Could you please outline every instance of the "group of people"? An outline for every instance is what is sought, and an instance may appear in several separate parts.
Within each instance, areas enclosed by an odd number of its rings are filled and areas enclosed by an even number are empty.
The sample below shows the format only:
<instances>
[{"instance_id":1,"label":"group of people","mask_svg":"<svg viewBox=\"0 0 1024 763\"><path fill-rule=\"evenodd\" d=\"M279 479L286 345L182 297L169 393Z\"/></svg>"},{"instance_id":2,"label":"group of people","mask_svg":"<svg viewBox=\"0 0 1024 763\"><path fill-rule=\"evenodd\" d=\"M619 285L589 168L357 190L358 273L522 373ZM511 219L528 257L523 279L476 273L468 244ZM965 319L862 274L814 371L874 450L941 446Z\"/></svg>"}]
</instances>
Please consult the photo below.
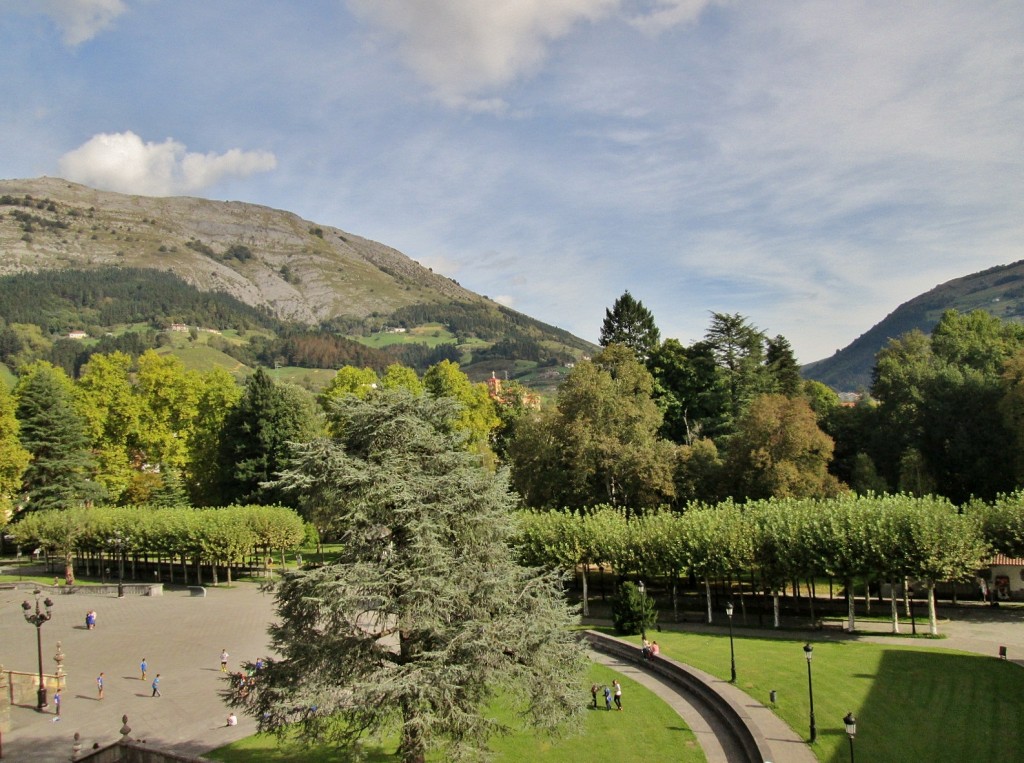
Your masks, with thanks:
<instances>
[{"instance_id":1,"label":"group of people","mask_svg":"<svg viewBox=\"0 0 1024 763\"><path fill-rule=\"evenodd\" d=\"M97 614L95 610L91 610L87 612L85 619L86 627L89 631L95 628L97 619Z\"/></svg>"},{"instance_id":2,"label":"group of people","mask_svg":"<svg viewBox=\"0 0 1024 763\"><path fill-rule=\"evenodd\" d=\"M652 660L660 654L660 648L657 641L649 642L644 637L642 644L641 653L645 660Z\"/></svg>"},{"instance_id":3,"label":"group of people","mask_svg":"<svg viewBox=\"0 0 1024 763\"><path fill-rule=\"evenodd\" d=\"M613 700L617 711L622 711L622 705L621 701L622 693L621 683L617 679L612 681L612 686L604 685L600 688L597 683L592 684L591 689L593 705L595 709L598 707L598 697L599 687L603 692L606 711L611 711Z\"/></svg>"}]
</instances>

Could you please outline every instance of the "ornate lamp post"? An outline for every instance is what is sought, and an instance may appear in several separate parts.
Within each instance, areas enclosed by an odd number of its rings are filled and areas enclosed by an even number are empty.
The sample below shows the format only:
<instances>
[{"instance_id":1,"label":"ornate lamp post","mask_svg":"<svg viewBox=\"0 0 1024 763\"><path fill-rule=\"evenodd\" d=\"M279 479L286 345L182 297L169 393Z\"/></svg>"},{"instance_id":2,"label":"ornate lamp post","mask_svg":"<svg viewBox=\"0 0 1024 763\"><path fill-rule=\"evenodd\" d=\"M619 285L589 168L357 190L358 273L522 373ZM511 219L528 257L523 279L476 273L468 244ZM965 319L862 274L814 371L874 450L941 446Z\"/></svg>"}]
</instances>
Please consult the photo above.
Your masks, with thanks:
<instances>
[{"instance_id":1,"label":"ornate lamp post","mask_svg":"<svg viewBox=\"0 0 1024 763\"><path fill-rule=\"evenodd\" d=\"M810 743L816 742L816 727L814 710L813 693L812 672L811 665L813 653L813 647L807 642L803 648L807 663L808 673L809 700L810 702Z\"/></svg>"},{"instance_id":2,"label":"ornate lamp post","mask_svg":"<svg viewBox=\"0 0 1024 763\"><path fill-rule=\"evenodd\" d=\"M736 683L737 678L734 648L733 629L733 619L734 609L732 601L728 601L725 606L725 612L729 620L730 651L731 661L731 682Z\"/></svg>"},{"instance_id":3,"label":"ornate lamp post","mask_svg":"<svg viewBox=\"0 0 1024 763\"><path fill-rule=\"evenodd\" d=\"M850 755L850 759L851 763L854 763L854 738L856 734L856 720L851 710L844 718L845 729L849 739Z\"/></svg>"},{"instance_id":4,"label":"ornate lamp post","mask_svg":"<svg viewBox=\"0 0 1024 763\"><path fill-rule=\"evenodd\" d=\"M23 613L26 621L35 626L37 634L38 666L39 687L37 693L37 710L41 712L47 707L47 691L44 680L41 638L41 628L43 624L51 619L53 602L49 597L42 602L45 606L45 612L40 609L40 602L39 597L40 589L34 591L35 597L35 611L32 613L32 605L27 600L22 603Z\"/></svg>"},{"instance_id":5,"label":"ornate lamp post","mask_svg":"<svg viewBox=\"0 0 1024 763\"><path fill-rule=\"evenodd\" d=\"M641 596L642 601L641 616L641 631L642 639L646 640L646 588L644 583L641 579L638 583L637 587Z\"/></svg>"},{"instance_id":6,"label":"ornate lamp post","mask_svg":"<svg viewBox=\"0 0 1024 763\"><path fill-rule=\"evenodd\" d=\"M118 598L124 598L124 592L123 580L124 574L124 548L128 539L122 536L118 530L113 538L108 539L108 545L116 550L118 558L118 570L119 574L118 583Z\"/></svg>"}]
</instances>

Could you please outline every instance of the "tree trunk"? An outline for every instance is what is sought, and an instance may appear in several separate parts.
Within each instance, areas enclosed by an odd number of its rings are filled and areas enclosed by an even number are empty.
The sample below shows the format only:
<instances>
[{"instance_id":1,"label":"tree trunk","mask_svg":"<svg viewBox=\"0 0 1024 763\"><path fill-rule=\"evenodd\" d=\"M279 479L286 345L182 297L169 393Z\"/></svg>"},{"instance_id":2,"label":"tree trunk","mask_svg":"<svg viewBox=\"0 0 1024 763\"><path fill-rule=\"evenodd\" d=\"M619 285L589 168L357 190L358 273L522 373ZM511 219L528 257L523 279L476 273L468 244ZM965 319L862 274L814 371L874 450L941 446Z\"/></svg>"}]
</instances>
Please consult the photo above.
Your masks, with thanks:
<instances>
[{"instance_id":1,"label":"tree trunk","mask_svg":"<svg viewBox=\"0 0 1024 763\"><path fill-rule=\"evenodd\" d=\"M772 591L773 613L773 627L777 629L781 627L780 616L780 598L778 590Z\"/></svg>"},{"instance_id":2,"label":"tree trunk","mask_svg":"<svg viewBox=\"0 0 1024 763\"><path fill-rule=\"evenodd\" d=\"M897 604L896 586L895 581L890 581L891 593L890 599L891 603L892 631L893 634L899 634L898 603Z\"/></svg>"},{"instance_id":3,"label":"tree trunk","mask_svg":"<svg viewBox=\"0 0 1024 763\"><path fill-rule=\"evenodd\" d=\"M707 619L707 624L712 624L713 620L712 607L711 590L709 577L705 576L704 580L705 586L706 603L707 613L706 611Z\"/></svg>"},{"instance_id":4,"label":"tree trunk","mask_svg":"<svg viewBox=\"0 0 1024 763\"><path fill-rule=\"evenodd\" d=\"M909 591L909 586L907 578L904 578L902 587L905 616L909 618L911 615L911 609Z\"/></svg>"},{"instance_id":5,"label":"tree trunk","mask_svg":"<svg viewBox=\"0 0 1024 763\"><path fill-rule=\"evenodd\" d=\"M66 585L74 585L75 581L73 559L73 552L69 550L65 555L65 565L64 576Z\"/></svg>"},{"instance_id":6,"label":"tree trunk","mask_svg":"<svg viewBox=\"0 0 1024 763\"><path fill-rule=\"evenodd\" d=\"M870 582L870 580L865 580L865 612L866 616L870 616L871 612Z\"/></svg>"},{"instance_id":7,"label":"tree trunk","mask_svg":"<svg viewBox=\"0 0 1024 763\"><path fill-rule=\"evenodd\" d=\"M928 602L929 630L931 636L938 636L937 616L935 594L935 582L930 579L927 583Z\"/></svg>"},{"instance_id":8,"label":"tree trunk","mask_svg":"<svg viewBox=\"0 0 1024 763\"><path fill-rule=\"evenodd\" d=\"M589 616L589 602L588 598L589 594L588 577L588 566L585 562L582 566L581 576L582 594L582 614L585 618Z\"/></svg>"},{"instance_id":9,"label":"tree trunk","mask_svg":"<svg viewBox=\"0 0 1024 763\"><path fill-rule=\"evenodd\" d=\"M671 591L674 623L680 622L678 592L678 575L674 574L673 573Z\"/></svg>"},{"instance_id":10,"label":"tree trunk","mask_svg":"<svg viewBox=\"0 0 1024 763\"><path fill-rule=\"evenodd\" d=\"M855 633L855 628L854 587L854 583L852 579L848 579L846 583L848 618L847 629L849 633Z\"/></svg>"},{"instance_id":11,"label":"tree trunk","mask_svg":"<svg viewBox=\"0 0 1024 763\"><path fill-rule=\"evenodd\" d=\"M816 627L816 621L814 604L815 604L812 581L808 579L808 596L810 619L812 627Z\"/></svg>"}]
</instances>

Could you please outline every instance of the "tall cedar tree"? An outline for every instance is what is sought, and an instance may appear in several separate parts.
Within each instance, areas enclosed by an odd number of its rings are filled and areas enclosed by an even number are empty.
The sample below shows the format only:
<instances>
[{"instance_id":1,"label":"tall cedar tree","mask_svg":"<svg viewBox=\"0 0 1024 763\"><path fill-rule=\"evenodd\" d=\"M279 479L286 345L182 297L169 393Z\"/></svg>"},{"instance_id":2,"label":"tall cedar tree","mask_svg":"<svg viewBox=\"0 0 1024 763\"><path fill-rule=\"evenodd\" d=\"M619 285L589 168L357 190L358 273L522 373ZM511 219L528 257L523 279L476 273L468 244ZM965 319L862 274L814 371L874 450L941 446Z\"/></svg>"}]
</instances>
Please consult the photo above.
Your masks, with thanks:
<instances>
[{"instance_id":1,"label":"tall cedar tree","mask_svg":"<svg viewBox=\"0 0 1024 763\"><path fill-rule=\"evenodd\" d=\"M287 503L287 497L276 487L263 485L277 479L289 456L291 443L311 438L313 427L312 406L304 404L287 390L277 385L261 367L246 380L244 392L236 407L226 417L219 449L219 465L221 477L221 500L224 505L235 503Z\"/></svg>"},{"instance_id":2,"label":"tall cedar tree","mask_svg":"<svg viewBox=\"0 0 1024 763\"><path fill-rule=\"evenodd\" d=\"M73 406L71 382L62 371L45 362L36 362L22 376L15 390L17 400L16 415L20 425L19 435L22 445L32 457L23 474L22 487L27 496L26 510L66 509L80 503L101 499L104 494L102 486L91 479L95 465L90 450L85 420Z\"/></svg>"},{"instance_id":3,"label":"tall cedar tree","mask_svg":"<svg viewBox=\"0 0 1024 763\"><path fill-rule=\"evenodd\" d=\"M458 427L458 406L451 400L411 395L407 390L385 390L364 400L344 396L335 407L337 440L322 439L300 446L292 468L282 476L281 485L301 495L303 503L332 507L343 550L335 563L286 576L275 593L279 622L270 628L273 651L281 658L270 658L246 693L229 692L229 701L259 720L260 731L275 731L310 743L328 741L351 751L365 735L400 728L399 756L407 763L423 761L428 753L449 760L475 757L504 725L490 716L489 704L500 695L515 703L529 726L552 731L581 716L578 694L585 657L570 628L577 620L563 598L560 578L518 565L512 551L514 497L503 474L488 472L465 446L465 432ZM295 737L287 730L296 722L301 727Z\"/></svg>"},{"instance_id":4,"label":"tall cedar tree","mask_svg":"<svg viewBox=\"0 0 1024 763\"><path fill-rule=\"evenodd\" d=\"M611 309L606 309L606 315L601 328L599 342L601 346L606 347L611 344L622 344L632 349L641 362L645 362L657 348L660 342L660 332L655 323L653 315L640 301L635 299L628 290L616 300Z\"/></svg>"}]
</instances>

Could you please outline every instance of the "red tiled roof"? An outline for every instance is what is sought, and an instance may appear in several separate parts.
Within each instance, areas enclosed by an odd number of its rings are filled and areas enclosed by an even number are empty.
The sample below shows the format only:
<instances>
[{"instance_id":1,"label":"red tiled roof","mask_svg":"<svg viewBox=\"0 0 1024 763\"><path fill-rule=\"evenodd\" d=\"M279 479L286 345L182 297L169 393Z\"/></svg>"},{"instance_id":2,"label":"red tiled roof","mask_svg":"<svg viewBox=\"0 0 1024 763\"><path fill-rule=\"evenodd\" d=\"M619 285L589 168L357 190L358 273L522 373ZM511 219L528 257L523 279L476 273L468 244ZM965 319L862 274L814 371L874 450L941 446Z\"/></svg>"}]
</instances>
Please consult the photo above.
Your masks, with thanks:
<instances>
[{"instance_id":1,"label":"red tiled roof","mask_svg":"<svg viewBox=\"0 0 1024 763\"><path fill-rule=\"evenodd\" d=\"M998 554L993 556L989 563L990 566L1024 566L1024 559L1010 557L1004 554Z\"/></svg>"}]
</instances>

